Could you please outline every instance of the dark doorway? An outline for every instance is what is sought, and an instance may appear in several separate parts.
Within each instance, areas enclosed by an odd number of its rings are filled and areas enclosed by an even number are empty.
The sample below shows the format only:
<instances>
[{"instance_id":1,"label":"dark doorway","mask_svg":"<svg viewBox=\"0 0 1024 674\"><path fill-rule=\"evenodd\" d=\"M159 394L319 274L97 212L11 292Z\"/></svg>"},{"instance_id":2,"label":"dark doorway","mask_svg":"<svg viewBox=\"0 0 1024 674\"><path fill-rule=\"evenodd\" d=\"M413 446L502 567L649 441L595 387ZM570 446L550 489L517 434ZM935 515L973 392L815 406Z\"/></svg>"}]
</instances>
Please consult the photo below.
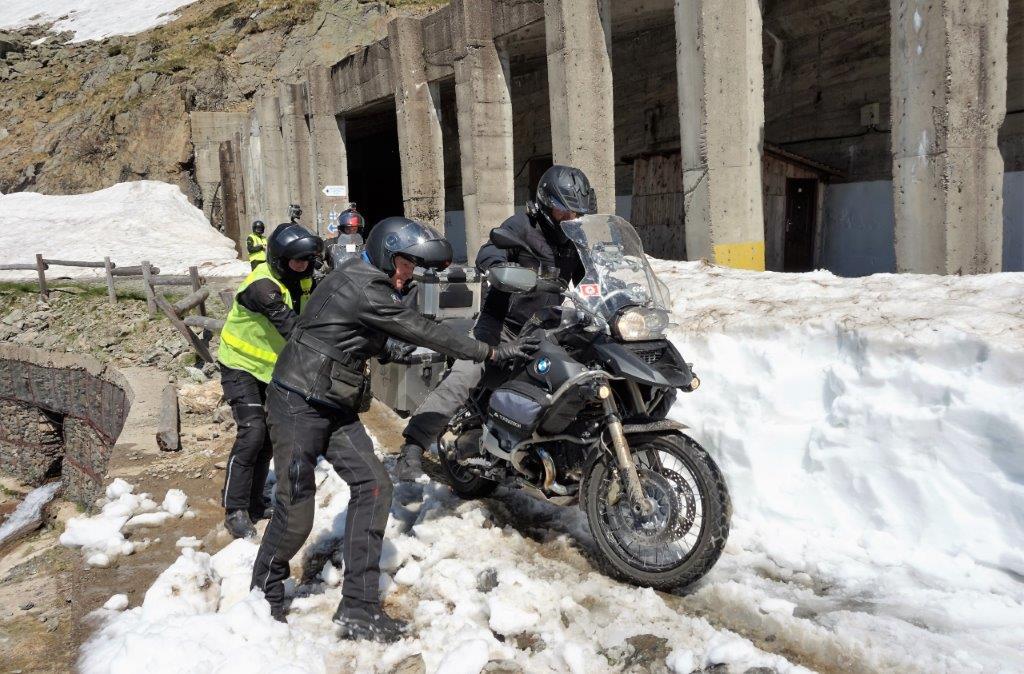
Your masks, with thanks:
<instances>
[{"instance_id":1,"label":"dark doorway","mask_svg":"<svg viewBox=\"0 0 1024 674\"><path fill-rule=\"evenodd\" d=\"M401 181L401 168L397 129L397 119L393 104L345 119L348 174L350 199L356 203L359 211L363 214L369 228L386 217L404 215Z\"/></svg>"},{"instance_id":2,"label":"dark doorway","mask_svg":"<svg viewBox=\"0 0 1024 674\"><path fill-rule=\"evenodd\" d=\"M816 224L818 180L813 179L788 179L786 185L786 198L784 272L802 272L811 271L814 266L814 239Z\"/></svg>"},{"instance_id":3,"label":"dark doorway","mask_svg":"<svg viewBox=\"0 0 1024 674\"><path fill-rule=\"evenodd\" d=\"M545 155L534 157L529 160L528 167L528 198L532 199L535 194L541 177L547 170L553 166L553 159L551 155Z\"/></svg>"}]
</instances>

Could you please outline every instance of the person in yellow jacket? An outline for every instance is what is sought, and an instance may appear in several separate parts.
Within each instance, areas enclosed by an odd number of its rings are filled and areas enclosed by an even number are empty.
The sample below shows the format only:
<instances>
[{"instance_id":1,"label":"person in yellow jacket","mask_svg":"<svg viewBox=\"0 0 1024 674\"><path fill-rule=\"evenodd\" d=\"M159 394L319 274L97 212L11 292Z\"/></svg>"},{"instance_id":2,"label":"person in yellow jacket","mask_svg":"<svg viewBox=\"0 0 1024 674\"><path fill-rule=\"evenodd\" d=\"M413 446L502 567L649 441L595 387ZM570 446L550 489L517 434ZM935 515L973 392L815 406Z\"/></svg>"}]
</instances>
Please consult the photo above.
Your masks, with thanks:
<instances>
[{"instance_id":1,"label":"person in yellow jacket","mask_svg":"<svg viewBox=\"0 0 1024 674\"><path fill-rule=\"evenodd\" d=\"M224 395L231 407L238 431L227 463L223 498L226 530L236 538L255 536L254 522L265 517L270 505L262 496L272 454L264 408L267 387L278 355L290 335L312 289L315 264L323 249L323 241L300 225L285 223L274 230L267 245L267 264L257 264L239 287L222 330L218 358Z\"/></svg>"},{"instance_id":2,"label":"person in yellow jacket","mask_svg":"<svg viewBox=\"0 0 1024 674\"><path fill-rule=\"evenodd\" d=\"M251 268L255 270L258 265L265 262L267 258L267 240L264 236L265 226L262 221L257 220L252 223L252 231L247 238L246 243Z\"/></svg>"}]
</instances>

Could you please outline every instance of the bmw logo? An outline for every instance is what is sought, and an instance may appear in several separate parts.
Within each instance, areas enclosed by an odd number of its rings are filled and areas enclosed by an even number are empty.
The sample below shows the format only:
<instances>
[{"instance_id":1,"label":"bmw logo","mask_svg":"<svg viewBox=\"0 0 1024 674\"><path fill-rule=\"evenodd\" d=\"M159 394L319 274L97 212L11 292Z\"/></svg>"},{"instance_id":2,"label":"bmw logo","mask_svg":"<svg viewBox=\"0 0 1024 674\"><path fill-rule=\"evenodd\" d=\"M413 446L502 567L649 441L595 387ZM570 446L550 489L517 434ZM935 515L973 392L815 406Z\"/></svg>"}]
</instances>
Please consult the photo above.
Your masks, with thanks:
<instances>
[{"instance_id":1,"label":"bmw logo","mask_svg":"<svg viewBox=\"0 0 1024 674\"><path fill-rule=\"evenodd\" d=\"M547 357L543 357L538 360L536 365L536 369L539 374L546 374L549 370L551 365L551 361Z\"/></svg>"}]
</instances>

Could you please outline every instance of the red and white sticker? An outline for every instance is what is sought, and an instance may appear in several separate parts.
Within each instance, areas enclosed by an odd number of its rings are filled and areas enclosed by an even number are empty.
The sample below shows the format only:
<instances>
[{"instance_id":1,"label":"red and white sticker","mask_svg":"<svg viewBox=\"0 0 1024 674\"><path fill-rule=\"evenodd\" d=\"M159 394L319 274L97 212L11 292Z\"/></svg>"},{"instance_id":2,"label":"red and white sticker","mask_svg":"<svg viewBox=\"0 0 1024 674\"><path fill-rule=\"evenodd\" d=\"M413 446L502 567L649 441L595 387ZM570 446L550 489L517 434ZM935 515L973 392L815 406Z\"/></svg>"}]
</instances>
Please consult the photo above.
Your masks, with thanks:
<instances>
[{"instance_id":1,"label":"red and white sticker","mask_svg":"<svg viewBox=\"0 0 1024 674\"><path fill-rule=\"evenodd\" d=\"M582 297L600 297L600 284L581 284L579 287L580 293Z\"/></svg>"}]
</instances>

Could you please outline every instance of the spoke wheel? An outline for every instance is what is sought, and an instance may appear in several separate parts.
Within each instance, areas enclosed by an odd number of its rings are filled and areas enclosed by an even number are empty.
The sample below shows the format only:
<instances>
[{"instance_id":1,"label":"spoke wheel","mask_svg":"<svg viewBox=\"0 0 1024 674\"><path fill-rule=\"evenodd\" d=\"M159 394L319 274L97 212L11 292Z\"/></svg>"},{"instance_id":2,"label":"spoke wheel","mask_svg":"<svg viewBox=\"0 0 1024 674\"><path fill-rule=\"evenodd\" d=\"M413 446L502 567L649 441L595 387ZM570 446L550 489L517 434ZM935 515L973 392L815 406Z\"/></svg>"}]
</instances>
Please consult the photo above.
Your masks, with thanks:
<instances>
[{"instance_id":1,"label":"spoke wheel","mask_svg":"<svg viewBox=\"0 0 1024 674\"><path fill-rule=\"evenodd\" d=\"M642 489L652 511L646 515L634 512L616 468L602 459L592 467L585 483L585 507L591 529L607 571L616 576L637 584L666 589L688 585L703 576L719 558L727 537L730 508L728 493L721 473L710 457L695 441L682 434L630 438Z\"/></svg>"}]
</instances>

